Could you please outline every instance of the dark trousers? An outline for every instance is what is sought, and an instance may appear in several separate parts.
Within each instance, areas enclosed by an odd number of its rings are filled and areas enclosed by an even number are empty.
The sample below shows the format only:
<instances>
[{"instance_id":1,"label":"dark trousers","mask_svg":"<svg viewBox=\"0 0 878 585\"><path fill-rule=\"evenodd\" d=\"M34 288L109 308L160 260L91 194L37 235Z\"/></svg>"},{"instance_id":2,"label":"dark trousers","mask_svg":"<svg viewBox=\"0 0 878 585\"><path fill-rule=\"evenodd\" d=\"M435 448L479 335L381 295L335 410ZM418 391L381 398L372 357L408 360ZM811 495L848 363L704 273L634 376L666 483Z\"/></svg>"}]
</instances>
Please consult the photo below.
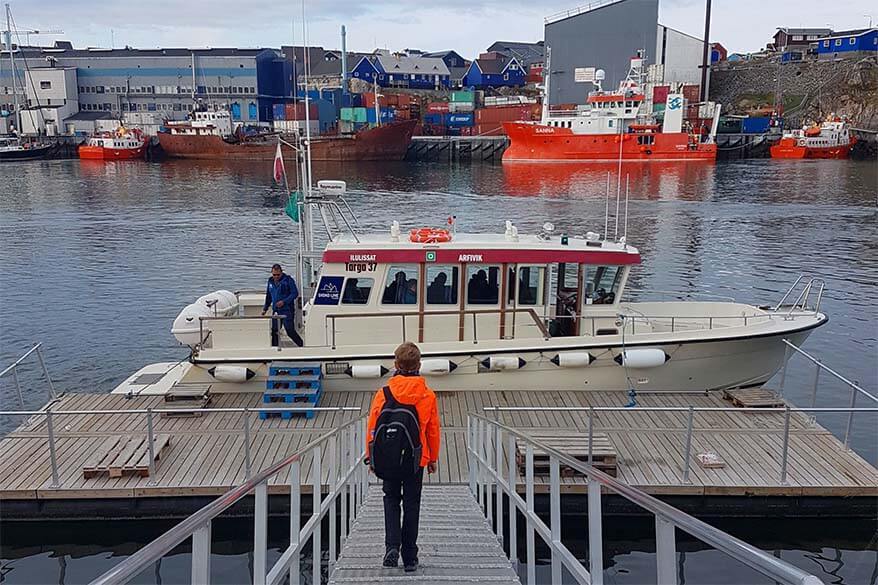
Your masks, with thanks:
<instances>
[{"instance_id":1,"label":"dark trousers","mask_svg":"<svg viewBox=\"0 0 878 585\"><path fill-rule=\"evenodd\" d=\"M303 341L295 329L295 320L293 314L281 313L276 313L276 315L282 315L286 318L283 319L284 328L287 334L293 341L299 347L303 346ZM271 328L271 334L272 346L279 346L279 319L272 319Z\"/></svg>"},{"instance_id":2,"label":"dark trousers","mask_svg":"<svg viewBox=\"0 0 878 585\"><path fill-rule=\"evenodd\" d=\"M420 467L418 471L409 478L402 480L383 480L385 528L385 544L387 549L395 549L400 550L403 563L414 561L418 554L417 540L419 525L419 517L424 468ZM400 504L402 504L402 522L400 518Z\"/></svg>"}]
</instances>

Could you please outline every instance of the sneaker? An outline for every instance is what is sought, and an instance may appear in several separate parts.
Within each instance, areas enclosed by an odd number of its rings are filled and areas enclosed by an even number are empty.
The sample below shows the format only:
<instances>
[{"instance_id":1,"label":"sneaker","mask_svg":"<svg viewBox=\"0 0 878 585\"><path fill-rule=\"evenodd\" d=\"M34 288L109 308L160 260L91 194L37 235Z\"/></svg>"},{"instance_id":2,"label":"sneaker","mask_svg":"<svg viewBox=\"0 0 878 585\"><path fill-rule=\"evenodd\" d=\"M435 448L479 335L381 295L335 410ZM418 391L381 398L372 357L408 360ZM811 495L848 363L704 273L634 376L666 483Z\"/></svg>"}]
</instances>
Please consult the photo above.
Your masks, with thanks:
<instances>
[{"instance_id":1,"label":"sneaker","mask_svg":"<svg viewBox=\"0 0 878 585\"><path fill-rule=\"evenodd\" d=\"M393 568L398 567L399 559L399 551L396 549L388 549L384 556L383 563L383 567Z\"/></svg>"},{"instance_id":2,"label":"sneaker","mask_svg":"<svg viewBox=\"0 0 878 585\"><path fill-rule=\"evenodd\" d=\"M406 561L404 564L404 572L414 572L418 568L419 562L417 558L416 558L411 561Z\"/></svg>"}]
</instances>

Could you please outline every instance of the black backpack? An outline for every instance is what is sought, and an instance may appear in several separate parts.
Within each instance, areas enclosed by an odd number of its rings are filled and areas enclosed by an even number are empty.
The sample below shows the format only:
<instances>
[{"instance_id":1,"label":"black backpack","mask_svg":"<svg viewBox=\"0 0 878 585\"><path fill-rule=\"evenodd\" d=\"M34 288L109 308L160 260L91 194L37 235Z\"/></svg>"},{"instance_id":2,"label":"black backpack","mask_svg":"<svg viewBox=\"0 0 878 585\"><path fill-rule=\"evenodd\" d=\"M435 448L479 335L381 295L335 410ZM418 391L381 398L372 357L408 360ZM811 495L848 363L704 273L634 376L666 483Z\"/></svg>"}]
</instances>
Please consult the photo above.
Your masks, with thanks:
<instances>
[{"instance_id":1,"label":"black backpack","mask_svg":"<svg viewBox=\"0 0 878 585\"><path fill-rule=\"evenodd\" d=\"M401 404L395 399L388 386L383 386L385 401L376 423L376 429L370 448L372 467L377 477L384 480L403 480L415 474L420 466L422 447L420 439L420 425L417 411L414 405Z\"/></svg>"}]
</instances>

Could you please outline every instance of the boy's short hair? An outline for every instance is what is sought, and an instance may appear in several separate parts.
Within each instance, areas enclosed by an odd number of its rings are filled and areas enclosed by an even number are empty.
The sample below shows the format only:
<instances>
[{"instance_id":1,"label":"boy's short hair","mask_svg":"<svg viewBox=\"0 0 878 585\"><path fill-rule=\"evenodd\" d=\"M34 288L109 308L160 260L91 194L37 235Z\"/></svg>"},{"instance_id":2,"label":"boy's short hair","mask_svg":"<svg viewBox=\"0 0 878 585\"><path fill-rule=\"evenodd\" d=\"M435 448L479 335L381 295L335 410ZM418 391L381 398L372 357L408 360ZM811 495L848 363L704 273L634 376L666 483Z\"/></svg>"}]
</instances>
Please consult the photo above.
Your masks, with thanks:
<instances>
[{"instance_id":1,"label":"boy's short hair","mask_svg":"<svg viewBox=\"0 0 878 585\"><path fill-rule=\"evenodd\" d=\"M411 342L404 342L397 347L394 353L395 360L398 368L405 371L413 372L419 370L420 366L421 354L417 345Z\"/></svg>"}]
</instances>

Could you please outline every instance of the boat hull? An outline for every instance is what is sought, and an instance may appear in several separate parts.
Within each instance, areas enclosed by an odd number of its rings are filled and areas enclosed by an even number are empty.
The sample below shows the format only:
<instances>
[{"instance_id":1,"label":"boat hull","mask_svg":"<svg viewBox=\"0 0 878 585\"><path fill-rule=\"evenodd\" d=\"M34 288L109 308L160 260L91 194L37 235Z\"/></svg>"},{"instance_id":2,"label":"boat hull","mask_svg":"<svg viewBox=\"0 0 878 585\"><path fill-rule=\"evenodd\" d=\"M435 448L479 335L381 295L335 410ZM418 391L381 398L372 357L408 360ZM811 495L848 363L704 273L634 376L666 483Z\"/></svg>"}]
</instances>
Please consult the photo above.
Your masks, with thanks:
<instances>
[{"instance_id":1,"label":"boat hull","mask_svg":"<svg viewBox=\"0 0 878 585\"><path fill-rule=\"evenodd\" d=\"M46 158L54 149L54 145L46 145L33 148L21 150L12 150L0 151L0 162L9 161L15 161L36 160Z\"/></svg>"},{"instance_id":2,"label":"boat hull","mask_svg":"<svg viewBox=\"0 0 878 585\"><path fill-rule=\"evenodd\" d=\"M450 360L456 365L448 375L427 375L428 385L437 390L478 391L530 390L535 391L626 391L632 387L638 391L661 392L710 391L763 385L782 367L786 354L785 338L798 346L803 344L812 331L828 321L823 317L798 330L776 331L769 334L728 339L695 339L677 342L597 345L594 340L572 339L570 344L551 348L534 346L518 348L478 348L433 352L423 345L423 360ZM164 388L178 381L186 383L210 383L213 391L264 391L268 362L267 358L246 360L204 359L197 356L184 369L176 368L175 378L152 386L150 393L162 393ZM321 363L325 372L340 372L355 366L382 366L391 372L393 368L393 356L377 353L353 352L345 348L334 350L325 347L302 351L297 349L282 350L276 359L288 363L294 362ZM353 378L343 373L325 373L322 388L332 391L357 391L381 385L386 378ZM665 363L652 367L639 368L622 366L616 359L622 351L635 349L661 350L669 357ZM218 364L239 365L254 370L256 376L242 384L222 383L214 379L207 371ZM551 360L554 355L565 352L587 352L595 358L590 364L580 367L561 367ZM523 367L496 371L487 370L483 362L491 356L523 359ZM125 381L114 392L137 392L138 388ZM140 371L127 380L135 380Z\"/></svg>"},{"instance_id":3,"label":"boat hull","mask_svg":"<svg viewBox=\"0 0 878 585\"><path fill-rule=\"evenodd\" d=\"M847 159L856 141L852 139L848 145L821 147L805 146L799 145L795 138L782 138L778 143L770 147L771 158L784 159Z\"/></svg>"},{"instance_id":4,"label":"boat hull","mask_svg":"<svg viewBox=\"0 0 878 585\"><path fill-rule=\"evenodd\" d=\"M648 134L655 141L649 145L638 144L638 134L574 134L570 129L518 122L504 122L503 127L510 140L510 145L503 154L502 162L567 162L571 161L594 162L598 161L613 162L618 161L621 155L623 161L716 161L716 144L710 143L690 142L690 135L685 133L662 133Z\"/></svg>"},{"instance_id":5,"label":"boat hull","mask_svg":"<svg viewBox=\"0 0 878 585\"><path fill-rule=\"evenodd\" d=\"M403 121L361 131L349 136L316 137L311 140L311 159L318 161L386 160L402 160L406 154L417 120ZM276 154L277 142L274 138L236 143L229 143L219 136L211 135L188 135L159 133L159 142L167 156L178 158L252 160L272 160ZM284 149L284 155L288 157L293 156L289 149Z\"/></svg>"},{"instance_id":6,"label":"boat hull","mask_svg":"<svg viewBox=\"0 0 878 585\"><path fill-rule=\"evenodd\" d=\"M78 149L79 158L83 159L98 160L131 160L144 158L146 149L146 143L137 148L107 148L99 146L80 145Z\"/></svg>"}]
</instances>

